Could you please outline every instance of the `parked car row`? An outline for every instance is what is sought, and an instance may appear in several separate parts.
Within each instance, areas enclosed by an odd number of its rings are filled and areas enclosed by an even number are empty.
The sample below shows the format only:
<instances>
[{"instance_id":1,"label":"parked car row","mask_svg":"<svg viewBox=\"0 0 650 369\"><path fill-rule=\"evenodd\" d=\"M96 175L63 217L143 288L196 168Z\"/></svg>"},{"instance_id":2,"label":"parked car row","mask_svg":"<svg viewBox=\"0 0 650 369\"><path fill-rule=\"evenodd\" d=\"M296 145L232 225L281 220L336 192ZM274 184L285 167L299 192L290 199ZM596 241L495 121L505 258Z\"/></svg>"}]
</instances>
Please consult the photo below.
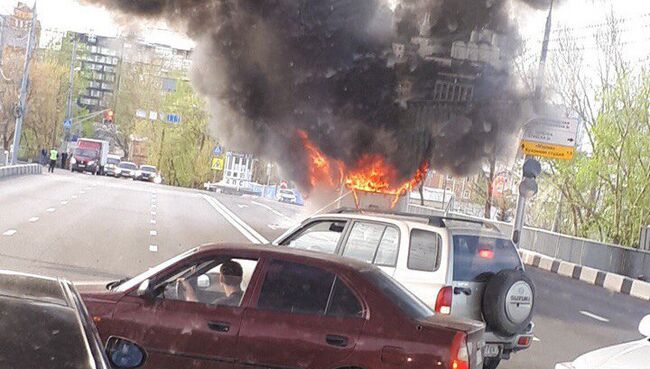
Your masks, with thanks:
<instances>
[{"instance_id":1,"label":"parked car row","mask_svg":"<svg viewBox=\"0 0 650 369\"><path fill-rule=\"evenodd\" d=\"M108 154L106 160L106 164L103 168L102 174L118 178L131 178L131 179L158 183L162 183L162 178L156 167L151 165L138 165L132 162L126 161L122 161L120 156L111 154ZM71 172L81 171L79 165L86 165L84 164L79 164L76 160L71 168Z\"/></svg>"}]
</instances>

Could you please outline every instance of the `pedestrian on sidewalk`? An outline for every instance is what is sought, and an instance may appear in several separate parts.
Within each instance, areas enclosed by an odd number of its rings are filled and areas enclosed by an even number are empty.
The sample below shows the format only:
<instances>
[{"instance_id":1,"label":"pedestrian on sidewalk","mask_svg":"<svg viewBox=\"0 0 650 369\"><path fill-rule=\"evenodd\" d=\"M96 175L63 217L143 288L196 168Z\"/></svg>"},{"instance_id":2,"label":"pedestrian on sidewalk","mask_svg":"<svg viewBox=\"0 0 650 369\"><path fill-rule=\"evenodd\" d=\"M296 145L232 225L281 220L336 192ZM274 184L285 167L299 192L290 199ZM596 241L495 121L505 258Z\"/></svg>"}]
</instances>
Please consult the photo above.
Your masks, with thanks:
<instances>
[{"instance_id":1,"label":"pedestrian on sidewalk","mask_svg":"<svg viewBox=\"0 0 650 369\"><path fill-rule=\"evenodd\" d=\"M64 169L66 168L68 153L64 151L61 155L61 168Z\"/></svg>"},{"instance_id":2,"label":"pedestrian on sidewalk","mask_svg":"<svg viewBox=\"0 0 650 369\"><path fill-rule=\"evenodd\" d=\"M41 151L40 164L44 166L47 165L47 150L44 148L42 148Z\"/></svg>"},{"instance_id":3,"label":"pedestrian on sidewalk","mask_svg":"<svg viewBox=\"0 0 650 369\"><path fill-rule=\"evenodd\" d=\"M58 157L58 151L53 147L50 151L50 161L49 165L48 172L53 173L54 173L54 168L55 168Z\"/></svg>"}]
</instances>

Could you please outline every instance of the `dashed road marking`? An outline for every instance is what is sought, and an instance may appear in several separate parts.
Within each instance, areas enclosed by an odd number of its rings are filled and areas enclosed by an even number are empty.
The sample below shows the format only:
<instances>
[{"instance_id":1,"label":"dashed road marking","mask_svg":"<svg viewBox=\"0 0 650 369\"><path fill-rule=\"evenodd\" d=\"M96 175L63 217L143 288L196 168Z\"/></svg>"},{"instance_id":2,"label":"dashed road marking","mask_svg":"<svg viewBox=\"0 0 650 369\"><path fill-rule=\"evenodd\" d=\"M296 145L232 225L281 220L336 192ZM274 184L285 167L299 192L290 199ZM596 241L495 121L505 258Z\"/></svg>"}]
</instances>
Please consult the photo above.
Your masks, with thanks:
<instances>
[{"instance_id":1,"label":"dashed road marking","mask_svg":"<svg viewBox=\"0 0 650 369\"><path fill-rule=\"evenodd\" d=\"M155 219L151 219L150 222L150 224L156 224L156 220Z\"/></svg>"},{"instance_id":2,"label":"dashed road marking","mask_svg":"<svg viewBox=\"0 0 650 369\"><path fill-rule=\"evenodd\" d=\"M156 245L150 245L149 247L149 251L154 252L158 252L158 246Z\"/></svg>"},{"instance_id":3,"label":"dashed road marking","mask_svg":"<svg viewBox=\"0 0 650 369\"><path fill-rule=\"evenodd\" d=\"M150 236L157 236L157 231L153 230L152 230L149 232Z\"/></svg>"},{"instance_id":4,"label":"dashed road marking","mask_svg":"<svg viewBox=\"0 0 650 369\"><path fill-rule=\"evenodd\" d=\"M238 204L236 205L240 208L248 208L248 205L244 204Z\"/></svg>"},{"instance_id":5,"label":"dashed road marking","mask_svg":"<svg viewBox=\"0 0 650 369\"><path fill-rule=\"evenodd\" d=\"M80 194L85 194L86 192L87 191L82 191L84 190L80 191Z\"/></svg>"},{"instance_id":6,"label":"dashed road marking","mask_svg":"<svg viewBox=\"0 0 650 369\"><path fill-rule=\"evenodd\" d=\"M156 216L156 212L155 211L151 211L151 215L154 216Z\"/></svg>"},{"instance_id":7,"label":"dashed road marking","mask_svg":"<svg viewBox=\"0 0 650 369\"><path fill-rule=\"evenodd\" d=\"M583 315L599 321L603 322L607 322L611 321L609 319L592 313L587 311L582 311L582 310L578 312Z\"/></svg>"},{"instance_id":8,"label":"dashed road marking","mask_svg":"<svg viewBox=\"0 0 650 369\"><path fill-rule=\"evenodd\" d=\"M61 205L65 205L68 204L68 201L64 200L65 201L61 201Z\"/></svg>"},{"instance_id":9,"label":"dashed road marking","mask_svg":"<svg viewBox=\"0 0 650 369\"><path fill-rule=\"evenodd\" d=\"M50 208L46 209L47 212L52 213L56 211L56 208Z\"/></svg>"},{"instance_id":10,"label":"dashed road marking","mask_svg":"<svg viewBox=\"0 0 650 369\"><path fill-rule=\"evenodd\" d=\"M77 197L79 196L75 195L70 196L73 198L71 199L74 199L79 198Z\"/></svg>"},{"instance_id":11,"label":"dashed road marking","mask_svg":"<svg viewBox=\"0 0 650 369\"><path fill-rule=\"evenodd\" d=\"M10 236L8 237L15 235L13 234L17 233L17 231L13 229L12 229L5 231L3 234L3 236Z\"/></svg>"},{"instance_id":12,"label":"dashed road marking","mask_svg":"<svg viewBox=\"0 0 650 369\"><path fill-rule=\"evenodd\" d=\"M32 223L37 222L39 219L39 217L31 217L30 219L29 217L29 222Z\"/></svg>"}]
</instances>

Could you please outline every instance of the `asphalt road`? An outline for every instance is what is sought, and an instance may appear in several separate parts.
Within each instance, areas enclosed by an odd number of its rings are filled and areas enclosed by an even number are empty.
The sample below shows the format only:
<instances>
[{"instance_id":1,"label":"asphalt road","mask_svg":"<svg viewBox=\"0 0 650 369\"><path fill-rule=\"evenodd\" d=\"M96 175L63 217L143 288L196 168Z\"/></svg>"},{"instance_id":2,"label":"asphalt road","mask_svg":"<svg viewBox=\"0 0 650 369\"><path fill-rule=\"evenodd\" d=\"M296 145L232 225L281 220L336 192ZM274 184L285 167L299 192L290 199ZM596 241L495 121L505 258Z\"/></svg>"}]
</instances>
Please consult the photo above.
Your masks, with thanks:
<instances>
[{"instance_id":1,"label":"asphalt road","mask_svg":"<svg viewBox=\"0 0 650 369\"><path fill-rule=\"evenodd\" d=\"M217 242L263 242L271 241L309 214L305 208L252 197L215 194L127 180L68 173L61 170L56 173L0 180L0 268L65 277L76 281L107 280L135 274L199 244ZM514 355L502 368L552 368L556 362L571 360L582 353L601 347L640 338L637 329L639 320L650 311L650 305L643 301L530 267L529 272L536 285L535 341L530 349Z\"/></svg>"}]
</instances>

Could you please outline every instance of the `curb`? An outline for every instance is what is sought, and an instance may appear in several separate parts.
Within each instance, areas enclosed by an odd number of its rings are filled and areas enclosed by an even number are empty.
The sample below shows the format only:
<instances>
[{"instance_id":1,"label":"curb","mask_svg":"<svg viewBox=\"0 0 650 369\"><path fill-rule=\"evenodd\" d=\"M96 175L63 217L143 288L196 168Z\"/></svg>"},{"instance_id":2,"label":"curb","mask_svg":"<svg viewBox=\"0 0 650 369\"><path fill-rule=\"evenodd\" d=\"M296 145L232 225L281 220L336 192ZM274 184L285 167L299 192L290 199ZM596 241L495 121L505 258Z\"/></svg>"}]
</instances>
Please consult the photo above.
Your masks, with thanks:
<instances>
[{"instance_id":1,"label":"curb","mask_svg":"<svg viewBox=\"0 0 650 369\"><path fill-rule=\"evenodd\" d=\"M628 277L560 260L532 251L520 249L519 253L524 264L539 268L554 273L604 288L608 290L632 296L643 300L650 301L650 283L638 280L632 279Z\"/></svg>"},{"instance_id":2,"label":"curb","mask_svg":"<svg viewBox=\"0 0 650 369\"><path fill-rule=\"evenodd\" d=\"M0 179L3 178L15 176L37 174L42 174L43 167L39 164L19 164L21 165L6 166L0 167Z\"/></svg>"}]
</instances>

